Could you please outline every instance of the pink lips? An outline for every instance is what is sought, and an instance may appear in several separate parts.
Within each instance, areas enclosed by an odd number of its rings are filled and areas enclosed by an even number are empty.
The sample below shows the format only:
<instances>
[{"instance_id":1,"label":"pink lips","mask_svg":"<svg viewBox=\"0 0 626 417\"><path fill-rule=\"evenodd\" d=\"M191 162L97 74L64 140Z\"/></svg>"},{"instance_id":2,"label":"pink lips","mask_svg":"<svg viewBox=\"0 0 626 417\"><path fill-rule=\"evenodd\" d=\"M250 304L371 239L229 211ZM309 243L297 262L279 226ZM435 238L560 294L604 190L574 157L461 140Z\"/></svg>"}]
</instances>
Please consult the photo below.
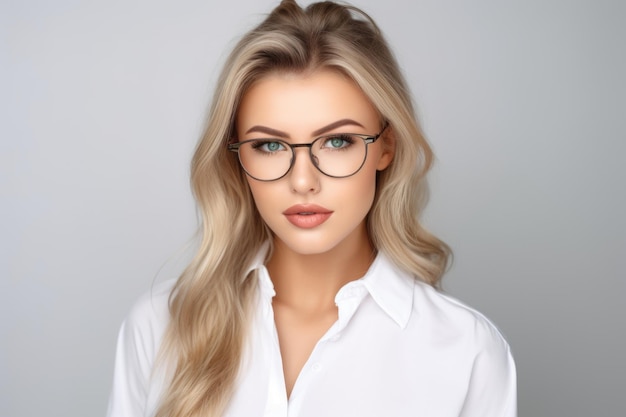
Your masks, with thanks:
<instances>
[{"instance_id":1,"label":"pink lips","mask_svg":"<svg viewBox=\"0 0 626 417\"><path fill-rule=\"evenodd\" d=\"M312 204L308 204L304 205L294 205L283 212L289 222L297 227L307 229L317 227L326 221L333 213L332 211L320 206Z\"/></svg>"}]
</instances>

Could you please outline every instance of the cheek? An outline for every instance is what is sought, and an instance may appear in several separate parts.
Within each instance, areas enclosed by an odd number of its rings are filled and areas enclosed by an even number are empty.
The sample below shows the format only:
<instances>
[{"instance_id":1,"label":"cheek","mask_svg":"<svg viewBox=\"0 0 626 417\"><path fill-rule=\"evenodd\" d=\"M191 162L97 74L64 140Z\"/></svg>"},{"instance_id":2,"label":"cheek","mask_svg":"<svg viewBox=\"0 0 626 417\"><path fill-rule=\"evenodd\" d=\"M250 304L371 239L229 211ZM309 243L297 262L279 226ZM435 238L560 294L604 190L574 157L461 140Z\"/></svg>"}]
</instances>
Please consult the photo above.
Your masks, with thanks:
<instances>
[{"instance_id":1,"label":"cheek","mask_svg":"<svg viewBox=\"0 0 626 417\"><path fill-rule=\"evenodd\" d=\"M362 182L361 186L369 190L375 190L379 172L378 168L380 164L381 158L381 152L377 147L374 151L369 154L367 159L364 165L361 170L363 177L360 181Z\"/></svg>"},{"instance_id":2,"label":"cheek","mask_svg":"<svg viewBox=\"0 0 626 417\"><path fill-rule=\"evenodd\" d=\"M267 221L266 216L267 212L271 209L273 202L275 206L278 201L278 196L269 183L264 183L248 179L248 185L250 190L256 207L262 218Z\"/></svg>"},{"instance_id":3,"label":"cheek","mask_svg":"<svg viewBox=\"0 0 626 417\"><path fill-rule=\"evenodd\" d=\"M252 181L248 179L248 186L252 195L255 204L258 208L259 202L262 202L262 195L263 197L262 187L260 187L256 184L252 183Z\"/></svg>"},{"instance_id":4,"label":"cheek","mask_svg":"<svg viewBox=\"0 0 626 417\"><path fill-rule=\"evenodd\" d=\"M375 196L376 188L376 179L377 175L375 167L365 165L359 173L352 178L348 187L341 192L344 196L344 200L349 204L351 203L359 211L361 215L367 215L371 208Z\"/></svg>"}]
</instances>

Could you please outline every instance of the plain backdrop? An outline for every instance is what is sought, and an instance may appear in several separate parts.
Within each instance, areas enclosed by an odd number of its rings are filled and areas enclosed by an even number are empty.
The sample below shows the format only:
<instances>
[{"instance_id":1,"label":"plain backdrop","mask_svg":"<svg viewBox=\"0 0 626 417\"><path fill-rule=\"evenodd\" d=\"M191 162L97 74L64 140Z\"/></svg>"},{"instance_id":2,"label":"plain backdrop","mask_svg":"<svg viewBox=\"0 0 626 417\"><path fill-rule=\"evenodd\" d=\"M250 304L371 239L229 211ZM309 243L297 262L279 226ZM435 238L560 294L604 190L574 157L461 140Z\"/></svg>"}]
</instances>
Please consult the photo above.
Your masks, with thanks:
<instances>
[{"instance_id":1,"label":"plain backdrop","mask_svg":"<svg viewBox=\"0 0 626 417\"><path fill-rule=\"evenodd\" d=\"M626 332L624 314L626 239L626 84L626 5L618 0L440 1L354 0L376 19L393 47L414 94L420 120L438 158L432 176L432 198L424 217L427 226L451 245L457 257L443 284L448 292L482 311L497 324L512 345L518 368L520 416L555 417L624 416ZM134 300L156 281L178 275L188 256L185 247L196 227L196 215L188 184L189 159L203 125L215 78L229 48L278 2L274 0L106 0L0 0L0 417L81 417L105 414L118 328Z\"/></svg>"}]
</instances>

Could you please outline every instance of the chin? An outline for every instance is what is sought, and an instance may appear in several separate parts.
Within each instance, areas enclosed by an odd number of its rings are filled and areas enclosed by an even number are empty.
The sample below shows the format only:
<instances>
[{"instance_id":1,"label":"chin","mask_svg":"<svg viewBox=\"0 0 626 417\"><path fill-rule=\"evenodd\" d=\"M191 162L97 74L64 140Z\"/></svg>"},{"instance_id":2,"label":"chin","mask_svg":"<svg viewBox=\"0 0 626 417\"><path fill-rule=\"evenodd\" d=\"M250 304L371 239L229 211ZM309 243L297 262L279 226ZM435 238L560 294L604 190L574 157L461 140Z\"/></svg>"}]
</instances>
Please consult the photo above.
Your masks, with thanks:
<instances>
[{"instance_id":1,"label":"chin","mask_svg":"<svg viewBox=\"0 0 626 417\"><path fill-rule=\"evenodd\" d=\"M331 241L327 239L283 239L278 236L275 236L275 245L279 245L298 255L318 255L330 252L340 244L340 241Z\"/></svg>"}]
</instances>

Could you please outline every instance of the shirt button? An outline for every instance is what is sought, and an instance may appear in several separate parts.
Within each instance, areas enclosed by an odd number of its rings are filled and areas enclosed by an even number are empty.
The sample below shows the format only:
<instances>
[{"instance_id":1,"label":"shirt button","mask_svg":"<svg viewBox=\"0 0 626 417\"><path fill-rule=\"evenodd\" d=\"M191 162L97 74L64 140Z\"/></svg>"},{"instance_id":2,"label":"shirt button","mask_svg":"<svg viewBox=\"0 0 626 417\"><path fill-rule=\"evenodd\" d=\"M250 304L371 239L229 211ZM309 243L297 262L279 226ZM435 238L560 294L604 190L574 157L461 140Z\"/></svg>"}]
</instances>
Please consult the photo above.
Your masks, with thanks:
<instances>
[{"instance_id":1,"label":"shirt button","mask_svg":"<svg viewBox=\"0 0 626 417\"><path fill-rule=\"evenodd\" d=\"M318 372L321 370L321 366L320 363L315 363L314 365L313 363L312 369L313 371Z\"/></svg>"}]
</instances>

